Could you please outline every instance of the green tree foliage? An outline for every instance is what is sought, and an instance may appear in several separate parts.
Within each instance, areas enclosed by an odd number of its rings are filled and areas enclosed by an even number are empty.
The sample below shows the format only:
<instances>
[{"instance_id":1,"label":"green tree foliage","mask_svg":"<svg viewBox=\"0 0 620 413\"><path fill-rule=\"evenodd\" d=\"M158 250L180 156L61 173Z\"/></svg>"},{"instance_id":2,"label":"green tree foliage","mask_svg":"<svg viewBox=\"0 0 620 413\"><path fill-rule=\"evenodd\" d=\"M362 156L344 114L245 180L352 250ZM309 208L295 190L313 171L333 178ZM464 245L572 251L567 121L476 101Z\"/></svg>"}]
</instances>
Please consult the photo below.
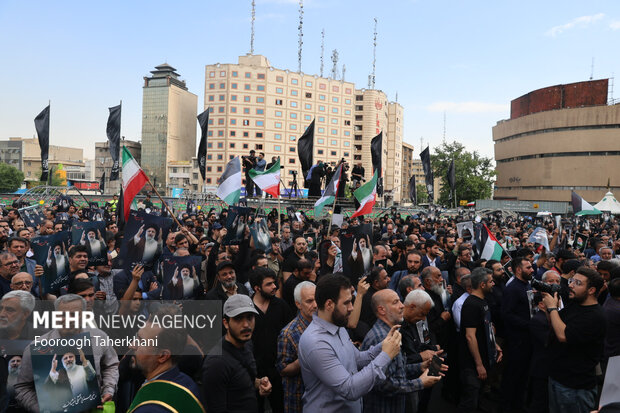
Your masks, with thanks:
<instances>
[{"instance_id":1,"label":"green tree foliage","mask_svg":"<svg viewBox=\"0 0 620 413\"><path fill-rule=\"evenodd\" d=\"M447 173L451 161L454 160L455 164L456 190L456 204L461 200L474 201L478 199L487 199L491 197L494 180L496 173L491 159L480 155L477 151L471 152L466 151L464 146L460 143L456 142L448 143L444 142L441 146L435 148L434 152L431 156L431 163L435 177L443 179L443 184L440 191L439 204L448 206L452 206L454 203L449 201L450 197L450 189L447 179ZM440 188L435 188L436 192Z\"/></svg>"},{"instance_id":2,"label":"green tree foliage","mask_svg":"<svg viewBox=\"0 0 620 413\"><path fill-rule=\"evenodd\" d=\"M65 186L67 185L63 184L63 180L60 176L58 171L54 166L53 170L53 174L50 169L50 173L52 173L51 182L51 186ZM48 176L48 181L42 182L44 181L35 181L35 182L32 186L34 187L44 185L48 185L49 181L49 177ZM35 176L39 177L40 178L42 171L43 170L39 169L36 174Z\"/></svg>"},{"instance_id":3,"label":"green tree foliage","mask_svg":"<svg viewBox=\"0 0 620 413\"><path fill-rule=\"evenodd\" d=\"M22 185L24 178L23 172L18 169L3 162L0 162L0 192L9 193L15 192Z\"/></svg>"},{"instance_id":4,"label":"green tree foliage","mask_svg":"<svg viewBox=\"0 0 620 413\"><path fill-rule=\"evenodd\" d=\"M417 201L418 204L424 204L428 203L428 192L424 183L416 183Z\"/></svg>"}]
</instances>

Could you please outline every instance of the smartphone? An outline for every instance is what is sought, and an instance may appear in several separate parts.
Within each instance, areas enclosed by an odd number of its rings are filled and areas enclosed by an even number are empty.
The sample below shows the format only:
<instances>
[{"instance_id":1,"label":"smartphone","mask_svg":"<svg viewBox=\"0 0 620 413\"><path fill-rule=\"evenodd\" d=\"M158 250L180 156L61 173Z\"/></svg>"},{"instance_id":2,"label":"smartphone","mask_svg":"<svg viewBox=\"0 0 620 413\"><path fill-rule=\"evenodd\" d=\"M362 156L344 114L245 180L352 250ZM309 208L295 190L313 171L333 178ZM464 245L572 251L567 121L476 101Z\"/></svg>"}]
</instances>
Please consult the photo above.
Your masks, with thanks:
<instances>
[{"instance_id":1,"label":"smartphone","mask_svg":"<svg viewBox=\"0 0 620 413\"><path fill-rule=\"evenodd\" d=\"M440 357L436 355L434 355L429 366L429 370L428 375L431 376L440 376L441 367L443 363L443 359Z\"/></svg>"}]
</instances>

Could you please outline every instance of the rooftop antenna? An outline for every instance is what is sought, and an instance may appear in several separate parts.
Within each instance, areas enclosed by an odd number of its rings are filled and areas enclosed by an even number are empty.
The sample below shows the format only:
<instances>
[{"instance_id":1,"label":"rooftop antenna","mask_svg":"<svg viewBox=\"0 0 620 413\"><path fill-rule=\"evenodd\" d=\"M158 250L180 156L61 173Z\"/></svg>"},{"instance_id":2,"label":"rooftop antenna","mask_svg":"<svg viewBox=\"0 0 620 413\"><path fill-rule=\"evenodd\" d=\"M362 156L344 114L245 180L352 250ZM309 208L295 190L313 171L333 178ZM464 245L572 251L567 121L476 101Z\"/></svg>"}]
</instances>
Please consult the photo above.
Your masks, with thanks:
<instances>
[{"instance_id":1,"label":"rooftop antenna","mask_svg":"<svg viewBox=\"0 0 620 413\"><path fill-rule=\"evenodd\" d=\"M443 118L443 135L442 142L445 146L446 140L446 112L444 109Z\"/></svg>"},{"instance_id":2,"label":"rooftop antenna","mask_svg":"<svg viewBox=\"0 0 620 413\"><path fill-rule=\"evenodd\" d=\"M590 80L593 80L594 66L594 57L592 57L591 67L591 71Z\"/></svg>"},{"instance_id":3,"label":"rooftop antenna","mask_svg":"<svg viewBox=\"0 0 620 413\"><path fill-rule=\"evenodd\" d=\"M298 32L299 30L298 39L298 70L301 74L302 62L302 57L303 35L303 13L304 15L303 6L303 0L299 0L299 21Z\"/></svg>"},{"instance_id":4,"label":"rooftop antenna","mask_svg":"<svg viewBox=\"0 0 620 413\"><path fill-rule=\"evenodd\" d=\"M396 92L395 97L395 102L398 102L398 92Z\"/></svg>"},{"instance_id":5,"label":"rooftop antenna","mask_svg":"<svg viewBox=\"0 0 620 413\"><path fill-rule=\"evenodd\" d=\"M251 4L252 8L251 13L251 35L250 54L253 55L254 53L254 48L255 28L255 0L252 0Z\"/></svg>"},{"instance_id":6,"label":"rooftop antenna","mask_svg":"<svg viewBox=\"0 0 620 413\"><path fill-rule=\"evenodd\" d=\"M345 80L346 66L347 65L343 64L342 69L342 79L340 79L344 82Z\"/></svg>"},{"instance_id":7,"label":"rooftop antenna","mask_svg":"<svg viewBox=\"0 0 620 413\"><path fill-rule=\"evenodd\" d=\"M422 136L420 138L420 151L422 151L424 147L424 140Z\"/></svg>"},{"instance_id":8,"label":"rooftop antenna","mask_svg":"<svg viewBox=\"0 0 620 413\"><path fill-rule=\"evenodd\" d=\"M337 78L338 68L337 70L338 57L338 53L337 49L332 50L332 54L331 58L333 63L332 72L332 79L336 80Z\"/></svg>"},{"instance_id":9,"label":"rooftop antenna","mask_svg":"<svg viewBox=\"0 0 620 413\"><path fill-rule=\"evenodd\" d=\"M370 77L369 75L369 88L371 89L375 89L375 83L376 57L377 35L377 19L375 16L374 21L374 26L373 47L373 56L372 73Z\"/></svg>"},{"instance_id":10,"label":"rooftop antenna","mask_svg":"<svg viewBox=\"0 0 620 413\"><path fill-rule=\"evenodd\" d=\"M326 30L322 29L321 34L321 47L320 66L320 77L323 77L324 65L324 43L325 31Z\"/></svg>"}]
</instances>

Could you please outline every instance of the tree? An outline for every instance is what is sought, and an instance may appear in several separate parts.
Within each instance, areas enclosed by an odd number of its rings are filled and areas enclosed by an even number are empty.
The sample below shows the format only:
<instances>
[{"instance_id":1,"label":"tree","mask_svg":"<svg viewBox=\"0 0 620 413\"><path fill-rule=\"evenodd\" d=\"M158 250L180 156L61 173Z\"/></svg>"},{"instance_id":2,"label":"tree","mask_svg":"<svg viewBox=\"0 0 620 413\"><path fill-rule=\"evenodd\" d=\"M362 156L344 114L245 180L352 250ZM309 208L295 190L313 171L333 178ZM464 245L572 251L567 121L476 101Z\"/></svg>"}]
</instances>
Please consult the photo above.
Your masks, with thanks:
<instances>
[{"instance_id":1,"label":"tree","mask_svg":"<svg viewBox=\"0 0 620 413\"><path fill-rule=\"evenodd\" d=\"M417 204L427 204L428 202L428 192L424 183L418 183L416 184Z\"/></svg>"},{"instance_id":2,"label":"tree","mask_svg":"<svg viewBox=\"0 0 620 413\"><path fill-rule=\"evenodd\" d=\"M63 182L63 178L60 175L59 171L55 167L50 169L50 173L52 174L51 179L51 186L66 186L66 182ZM47 181L35 181L30 185L33 187L44 185L48 185L49 181L49 176ZM37 172L36 176L40 178L42 171L40 168Z\"/></svg>"},{"instance_id":3,"label":"tree","mask_svg":"<svg viewBox=\"0 0 620 413\"><path fill-rule=\"evenodd\" d=\"M14 167L2 162L0 165L0 192L9 193L15 192L22 184L24 180L24 176L23 172Z\"/></svg>"},{"instance_id":4,"label":"tree","mask_svg":"<svg viewBox=\"0 0 620 413\"><path fill-rule=\"evenodd\" d=\"M439 204L449 206L453 205L454 201L450 201L450 188L447 181L447 173L451 161L454 160L455 164L456 190L456 199L457 205L460 200L474 201L478 199L487 199L491 197L494 178L496 174L492 163L492 159L480 155L477 151L471 152L466 151L464 145L458 142L444 143L433 151L436 152L431 155L431 163L435 176L442 179L444 183L440 189Z\"/></svg>"}]
</instances>

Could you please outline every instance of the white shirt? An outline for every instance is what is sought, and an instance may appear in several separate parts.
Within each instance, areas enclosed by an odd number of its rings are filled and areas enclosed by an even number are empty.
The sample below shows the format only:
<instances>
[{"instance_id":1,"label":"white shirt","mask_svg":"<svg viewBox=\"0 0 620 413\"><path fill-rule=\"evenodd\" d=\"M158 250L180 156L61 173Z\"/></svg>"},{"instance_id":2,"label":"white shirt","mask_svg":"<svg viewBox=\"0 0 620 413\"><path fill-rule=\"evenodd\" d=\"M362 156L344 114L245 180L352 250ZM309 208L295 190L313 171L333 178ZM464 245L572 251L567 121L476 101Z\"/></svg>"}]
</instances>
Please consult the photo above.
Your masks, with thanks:
<instances>
[{"instance_id":1,"label":"white shirt","mask_svg":"<svg viewBox=\"0 0 620 413\"><path fill-rule=\"evenodd\" d=\"M460 332L461 312L464 302L470 295L469 293L465 292L455 301L452 307L452 312L457 331L458 332Z\"/></svg>"}]
</instances>

